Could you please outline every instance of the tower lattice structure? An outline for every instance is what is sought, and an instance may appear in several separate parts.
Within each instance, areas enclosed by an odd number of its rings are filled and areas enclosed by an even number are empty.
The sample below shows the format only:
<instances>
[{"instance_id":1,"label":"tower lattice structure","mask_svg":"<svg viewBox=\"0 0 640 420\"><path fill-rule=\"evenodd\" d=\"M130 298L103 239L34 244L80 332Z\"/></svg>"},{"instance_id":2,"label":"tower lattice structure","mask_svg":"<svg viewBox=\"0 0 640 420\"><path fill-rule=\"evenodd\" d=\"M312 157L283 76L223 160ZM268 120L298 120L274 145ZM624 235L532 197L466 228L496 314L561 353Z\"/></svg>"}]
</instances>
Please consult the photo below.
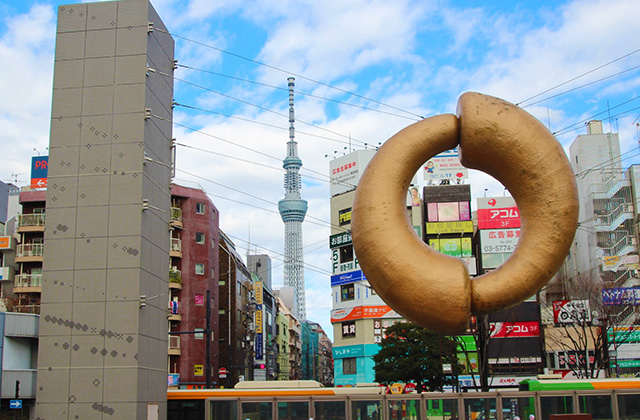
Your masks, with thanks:
<instances>
[{"instance_id":1,"label":"tower lattice structure","mask_svg":"<svg viewBox=\"0 0 640 420\"><path fill-rule=\"evenodd\" d=\"M287 156L283 161L283 167L286 171L284 180L285 196L278 204L278 208L285 227L285 239L284 286L291 287L295 289L294 312L300 320L306 320L306 305L304 275L304 266L302 232L302 226L308 207L307 201L301 198L301 180L299 171L302 166L302 161L298 156L297 142L295 141L294 116L294 91L295 79L291 76L288 80L289 92L289 140L287 144Z\"/></svg>"}]
</instances>

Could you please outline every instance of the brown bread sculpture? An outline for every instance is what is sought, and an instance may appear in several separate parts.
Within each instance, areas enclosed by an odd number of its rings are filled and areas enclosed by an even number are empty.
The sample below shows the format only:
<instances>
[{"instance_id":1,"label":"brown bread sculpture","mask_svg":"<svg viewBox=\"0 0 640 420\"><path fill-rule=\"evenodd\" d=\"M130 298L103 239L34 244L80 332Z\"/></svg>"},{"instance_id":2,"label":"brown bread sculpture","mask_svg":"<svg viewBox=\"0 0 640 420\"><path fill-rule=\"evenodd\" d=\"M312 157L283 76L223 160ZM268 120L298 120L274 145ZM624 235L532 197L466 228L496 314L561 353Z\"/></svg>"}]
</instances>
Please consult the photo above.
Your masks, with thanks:
<instances>
[{"instance_id":1,"label":"brown bread sculpture","mask_svg":"<svg viewBox=\"0 0 640 420\"><path fill-rule=\"evenodd\" d=\"M471 313L482 314L500 310L516 304L533 295L550 280L566 256L577 228L578 200L574 176L562 147L548 130L536 119L520 108L503 100L477 93L466 93L458 100L458 117L449 114L432 117L407 127L385 142L368 165L358 185L353 206L352 233L355 252L366 277L374 289L389 306L408 320L435 331L448 334L460 333L465 330ZM405 203L410 180L423 163L440 153L459 145L462 165L486 172L500 181L512 194L519 208L521 220L521 237L513 254L501 267L485 275L470 279L464 260L443 255L427 246L414 232L408 218Z\"/></svg>"}]
</instances>

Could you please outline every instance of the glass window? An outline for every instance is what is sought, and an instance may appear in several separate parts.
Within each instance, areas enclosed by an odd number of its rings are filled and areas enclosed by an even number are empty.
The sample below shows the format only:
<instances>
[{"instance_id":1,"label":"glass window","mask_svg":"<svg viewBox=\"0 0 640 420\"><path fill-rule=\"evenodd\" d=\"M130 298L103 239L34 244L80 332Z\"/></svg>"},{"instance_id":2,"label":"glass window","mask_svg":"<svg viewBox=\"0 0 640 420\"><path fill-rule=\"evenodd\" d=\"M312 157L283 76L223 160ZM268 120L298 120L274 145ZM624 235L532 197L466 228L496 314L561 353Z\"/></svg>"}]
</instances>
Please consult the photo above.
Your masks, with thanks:
<instances>
[{"instance_id":1,"label":"glass window","mask_svg":"<svg viewBox=\"0 0 640 420\"><path fill-rule=\"evenodd\" d=\"M629 395L624 395L618 394L618 403L619 417L621 420L634 419L640 418L640 399L637 394Z\"/></svg>"},{"instance_id":2,"label":"glass window","mask_svg":"<svg viewBox=\"0 0 640 420\"><path fill-rule=\"evenodd\" d=\"M219 315L224 315L226 314L226 310L224 309L219 309Z\"/></svg>"},{"instance_id":3,"label":"glass window","mask_svg":"<svg viewBox=\"0 0 640 420\"><path fill-rule=\"evenodd\" d=\"M427 412L427 418L432 419L456 419L460 418L458 411L457 399L429 399L425 400L425 404Z\"/></svg>"},{"instance_id":4,"label":"glass window","mask_svg":"<svg viewBox=\"0 0 640 420\"><path fill-rule=\"evenodd\" d=\"M580 413L587 413L591 414L593 420L604 419L613 419L613 414L611 396L609 395L586 395L579 397L580 409Z\"/></svg>"},{"instance_id":5,"label":"glass window","mask_svg":"<svg viewBox=\"0 0 640 420\"><path fill-rule=\"evenodd\" d=\"M533 398L523 397L502 397L502 406L503 420L513 420L516 416L522 419L529 419L530 414L536 416Z\"/></svg>"},{"instance_id":6,"label":"glass window","mask_svg":"<svg viewBox=\"0 0 640 420\"><path fill-rule=\"evenodd\" d=\"M420 413L420 399L416 400L388 400L388 405L389 409L388 414L388 418L393 419L416 420L421 418Z\"/></svg>"},{"instance_id":7,"label":"glass window","mask_svg":"<svg viewBox=\"0 0 640 420\"><path fill-rule=\"evenodd\" d=\"M355 374L357 373L356 362L356 358L343 358L342 361L343 374L346 375L351 374Z\"/></svg>"},{"instance_id":8,"label":"glass window","mask_svg":"<svg viewBox=\"0 0 640 420\"><path fill-rule=\"evenodd\" d=\"M205 269L204 263L196 263L195 266L195 274L200 275L204 275Z\"/></svg>"},{"instance_id":9,"label":"glass window","mask_svg":"<svg viewBox=\"0 0 640 420\"><path fill-rule=\"evenodd\" d=\"M272 413L272 402L242 402L241 405L242 412L241 419L251 419L270 420L273 418ZM213 417L216 418L236 418L234 417Z\"/></svg>"},{"instance_id":10,"label":"glass window","mask_svg":"<svg viewBox=\"0 0 640 420\"><path fill-rule=\"evenodd\" d=\"M354 285L352 282L351 284L343 285L341 287L341 300L343 301L354 300Z\"/></svg>"},{"instance_id":11,"label":"glass window","mask_svg":"<svg viewBox=\"0 0 640 420\"><path fill-rule=\"evenodd\" d=\"M438 221L442 222L445 221L459 221L459 211L458 202L442 202L438 204Z\"/></svg>"},{"instance_id":12,"label":"glass window","mask_svg":"<svg viewBox=\"0 0 640 420\"><path fill-rule=\"evenodd\" d=\"M465 398L464 401L465 418L471 419L494 420L496 419L496 398Z\"/></svg>"},{"instance_id":13,"label":"glass window","mask_svg":"<svg viewBox=\"0 0 640 420\"><path fill-rule=\"evenodd\" d=\"M204 244L205 242L205 234L201 232L196 232L195 237L196 243L199 244Z\"/></svg>"},{"instance_id":14,"label":"glass window","mask_svg":"<svg viewBox=\"0 0 640 420\"><path fill-rule=\"evenodd\" d=\"M200 340L204 339L204 329L202 328L194 328L195 333L194 334L194 338Z\"/></svg>"},{"instance_id":15,"label":"glass window","mask_svg":"<svg viewBox=\"0 0 640 420\"><path fill-rule=\"evenodd\" d=\"M340 247L339 249L340 261L342 263L349 262L353 261L354 257L353 249L353 245L347 245L349 246Z\"/></svg>"},{"instance_id":16,"label":"glass window","mask_svg":"<svg viewBox=\"0 0 640 420\"><path fill-rule=\"evenodd\" d=\"M218 286L226 286L226 280L219 280L218 284L220 285Z\"/></svg>"},{"instance_id":17,"label":"glass window","mask_svg":"<svg viewBox=\"0 0 640 420\"><path fill-rule=\"evenodd\" d=\"M204 215L206 207L204 203L196 203L196 214Z\"/></svg>"},{"instance_id":18,"label":"glass window","mask_svg":"<svg viewBox=\"0 0 640 420\"><path fill-rule=\"evenodd\" d=\"M543 419L548 419L551 414L573 414L573 409L572 396L568 395L566 396L540 396L540 402L541 410L540 417Z\"/></svg>"},{"instance_id":19,"label":"glass window","mask_svg":"<svg viewBox=\"0 0 640 420\"><path fill-rule=\"evenodd\" d=\"M314 401L315 415L315 420L345 420L346 416L346 401Z\"/></svg>"},{"instance_id":20,"label":"glass window","mask_svg":"<svg viewBox=\"0 0 640 420\"><path fill-rule=\"evenodd\" d=\"M280 420L307 420L310 418L309 411L309 401L298 401L294 402L277 402L278 418Z\"/></svg>"},{"instance_id":21,"label":"glass window","mask_svg":"<svg viewBox=\"0 0 640 420\"><path fill-rule=\"evenodd\" d=\"M352 401L352 420L378 420L382 419L381 413L382 407L381 401Z\"/></svg>"}]
</instances>

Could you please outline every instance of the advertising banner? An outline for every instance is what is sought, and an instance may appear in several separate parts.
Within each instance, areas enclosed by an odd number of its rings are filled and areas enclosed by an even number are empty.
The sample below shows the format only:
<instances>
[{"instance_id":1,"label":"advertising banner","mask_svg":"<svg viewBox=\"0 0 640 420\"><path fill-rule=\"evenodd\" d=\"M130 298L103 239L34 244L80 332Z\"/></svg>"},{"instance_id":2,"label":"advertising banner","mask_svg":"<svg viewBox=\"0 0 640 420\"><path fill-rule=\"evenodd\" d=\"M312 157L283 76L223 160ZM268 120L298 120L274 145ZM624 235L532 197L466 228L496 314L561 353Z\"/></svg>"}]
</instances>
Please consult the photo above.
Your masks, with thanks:
<instances>
[{"instance_id":1,"label":"advertising banner","mask_svg":"<svg viewBox=\"0 0 640 420\"><path fill-rule=\"evenodd\" d=\"M540 333L539 323L536 321L526 321L524 322L494 322L490 323L490 337L495 338L509 338L532 337L537 337Z\"/></svg>"},{"instance_id":2,"label":"advertising banner","mask_svg":"<svg viewBox=\"0 0 640 420\"><path fill-rule=\"evenodd\" d=\"M617 353L617 359L640 359L640 343L624 343L616 346L610 346L609 351L615 350Z\"/></svg>"},{"instance_id":3,"label":"advertising banner","mask_svg":"<svg viewBox=\"0 0 640 420\"><path fill-rule=\"evenodd\" d=\"M514 251L520 236L520 228L515 229L489 229L480 231L481 251L483 254L504 253L511 253Z\"/></svg>"},{"instance_id":4,"label":"advertising banner","mask_svg":"<svg viewBox=\"0 0 640 420\"><path fill-rule=\"evenodd\" d=\"M48 169L48 156L38 156L32 158L30 188L34 189L45 188L47 187Z\"/></svg>"},{"instance_id":5,"label":"advertising banner","mask_svg":"<svg viewBox=\"0 0 640 420\"><path fill-rule=\"evenodd\" d=\"M335 309L331 311L331 323L368 318L396 318L400 316L388 306L384 305L380 305L378 306L359 306L351 308Z\"/></svg>"},{"instance_id":6,"label":"advertising banner","mask_svg":"<svg viewBox=\"0 0 640 420\"><path fill-rule=\"evenodd\" d=\"M330 248L333 248L340 247L352 244L352 238L351 233L352 232L349 231L345 232L330 236Z\"/></svg>"},{"instance_id":7,"label":"advertising banner","mask_svg":"<svg viewBox=\"0 0 640 420\"><path fill-rule=\"evenodd\" d=\"M15 248L14 243L13 237L9 236L0 236L0 249L11 249Z\"/></svg>"},{"instance_id":8,"label":"advertising banner","mask_svg":"<svg viewBox=\"0 0 640 420\"><path fill-rule=\"evenodd\" d=\"M457 147L453 149L439 154L427 161L424 167L424 180L457 179L464 179L468 177L468 170L460 162L458 155L458 149Z\"/></svg>"},{"instance_id":9,"label":"advertising banner","mask_svg":"<svg viewBox=\"0 0 640 420\"><path fill-rule=\"evenodd\" d=\"M477 199L478 209L478 229L495 229L516 228L520 228L520 220L519 213L515 201L512 197L494 197L490 198L485 197Z\"/></svg>"},{"instance_id":10,"label":"advertising banner","mask_svg":"<svg viewBox=\"0 0 640 420\"><path fill-rule=\"evenodd\" d=\"M360 269L360 267L357 258L353 256L352 249L349 257L353 259L351 261L341 262L340 248L331 248L332 258L332 274L338 274Z\"/></svg>"},{"instance_id":11,"label":"advertising banner","mask_svg":"<svg viewBox=\"0 0 640 420\"><path fill-rule=\"evenodd\" d=\"M457 257L470 258L472 255L472 245L470 237L464 237L462 238L429 239L429 246L446 255Z\"/></svg>"},{"instance_id":12,"label":"advertising banner","mask_svg":"<svg viewBox=\"0 0 640 420\"><path fill-rule=\"evenodd\" d=\"M616 326L608 328L608 339L610 343L635 342L640 342L640 326L634 325L628 326Z\"/></svg>"},{"instance_id":13,"label":"advertising banner","mask_svg":"<svg viewBox=\"0 0 640 420\"><path fill-rule=\"evenodd\" d=\"M355 189L365 168L375 153L374 149L363 149L335 159L330 162L330 170L331 174L330 191L331 196L344 193Z\"/></svg>"},{"instance_id":14,"label":"advertising banner","mask_svg":"<svg viewBox=\"0 0 640 420\"><path fill-rule=\"evenodd\" d=\"M553 307L554 323L565 324L579 322L588 322L591 318L589 300L563 300L561 301L553 301Z\"/></svg>"},{"instance_id":15,"label":"advertising banner","mask_svg":"<svg viewBox=\"0 0 640 420\"><path fill-rule=\"evenodd\" d=\"M361 270L354 271L333 275L331 277L331 286L335 286L340 285L357 282L358 281L365 280L366 278Z\"/></svg>"},{"instance_id":16,"label":"advertising banner","mask_svg":"<svg viewBox=\"0 0 640 420\"><path fill-rule=\"evenodd\" d=\"M255 347L254 351L256 360L262 360L264 355L263 338L263 333L256 333L255 336Z\"/></svg>"},{"instance_id":17,"label":"advertising banner","mask_svg":"<svg viewBox=\"0 0 640 420\"><path fill-rule=\"evenodd\" d=\"M602 290L602 299L604 305L627 305L636 306L640 305L640 287L624 287L622 288L608 288Z\"/></svg>"},{"instance_id":18,"label":"advertising banner","mask_svg":"<svg viewBox=\"0 0 640 420\"><path fill-rule=\"evenodd\" d=\"M606 271L633 270L637 270L640 269L640 255L626 255L624 256L605 256L603 259L603 270Z\"/></svg>"},{"instance_id":19,"label":"advertising banner","mask_svg":"<svg viewBox=\"0 0 640 420\"><path fill-rule=\"evenodd\" d=\"M473 233L473 221L457 221L455 222L430 222L426 223L426 234L436 234L459 233Z\"/></svg>"}]
</instances>

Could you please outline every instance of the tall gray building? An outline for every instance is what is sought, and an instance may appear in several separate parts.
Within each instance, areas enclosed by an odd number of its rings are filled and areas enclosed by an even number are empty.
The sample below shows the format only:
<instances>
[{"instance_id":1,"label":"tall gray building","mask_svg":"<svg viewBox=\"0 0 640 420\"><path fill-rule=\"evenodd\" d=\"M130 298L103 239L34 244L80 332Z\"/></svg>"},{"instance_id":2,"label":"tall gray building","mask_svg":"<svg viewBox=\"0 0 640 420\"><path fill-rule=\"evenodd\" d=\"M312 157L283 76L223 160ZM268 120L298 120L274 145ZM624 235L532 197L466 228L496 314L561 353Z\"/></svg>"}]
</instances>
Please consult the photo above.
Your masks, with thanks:
<instances>
[{"instance_id":1,"label":"tall gray building","mask_svg":"<svg viewBox=\"0 0 640 420\"><path fill-rule=\"evenodd\" d=\"M302 232L302 223L305 217L308 205L306 200L301 199L301 180L299 171L303 163L298 156L297 144L295 140L294 117L294 78L290 76L288 80L289 92L289 140L287 144L287 156L283 162L283 167L286 171L284 183L285 191L285 197L278 204L280 215L285 225L284 286L294 288L296 292L293 311L299 320L306 320L306 302L304 276L304 266Z\"/></svg>"},{"instance_id":2,"label":"tall gray building","mask_svg":"<svg viewBox=\"0 0 640 420\"><path fill-rule=\"evenodd\" d=\"M120 1L59 6L55 60L48 181L39 347L36 418L43 420L112 418L117 419L166 419L167 359L167 321L166 310L168 289L170 181L173 81L160 73L171 75L174 63L174 42L148 0ZM146 155L154 161L145 163Z\"/></svg>"}]
</instances>

